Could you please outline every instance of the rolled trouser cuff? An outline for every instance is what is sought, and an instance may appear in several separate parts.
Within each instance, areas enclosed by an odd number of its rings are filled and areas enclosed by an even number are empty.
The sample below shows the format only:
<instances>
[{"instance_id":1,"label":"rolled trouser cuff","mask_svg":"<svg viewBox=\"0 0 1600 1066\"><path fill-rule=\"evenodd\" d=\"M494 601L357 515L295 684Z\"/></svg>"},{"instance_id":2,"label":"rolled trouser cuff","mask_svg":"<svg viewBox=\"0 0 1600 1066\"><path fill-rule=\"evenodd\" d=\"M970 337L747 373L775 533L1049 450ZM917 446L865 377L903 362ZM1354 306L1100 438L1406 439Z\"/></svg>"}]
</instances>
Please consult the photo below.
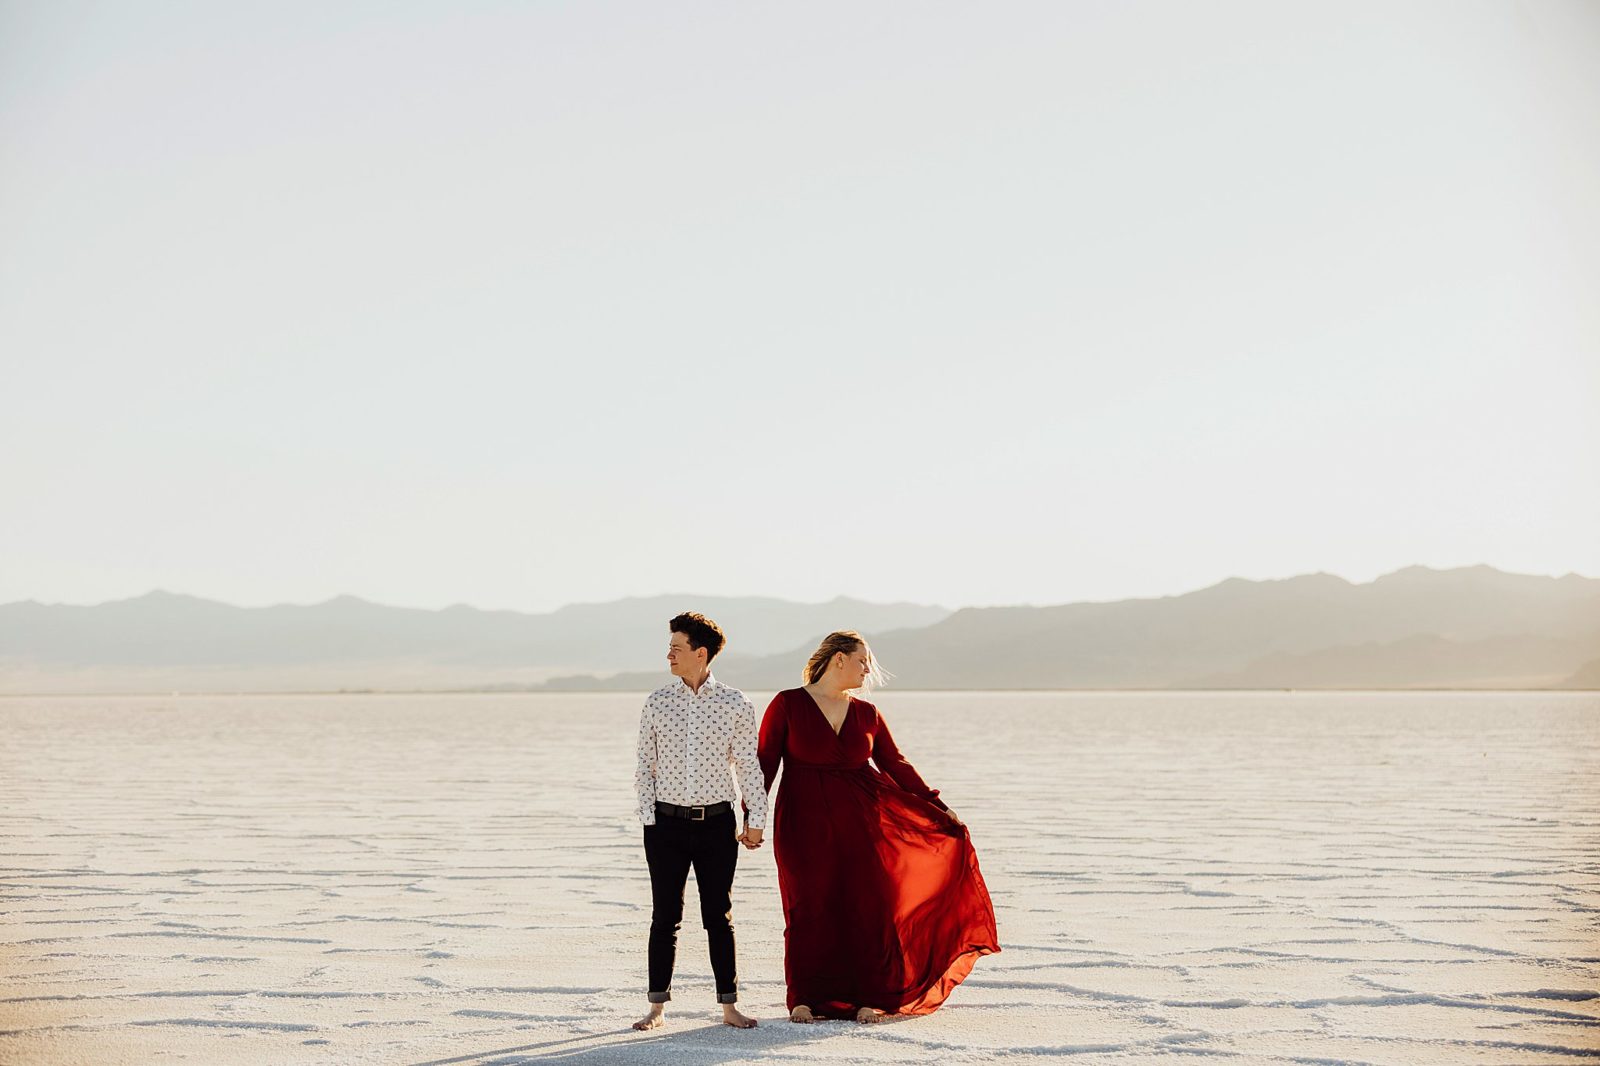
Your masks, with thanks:
<instances>
[{"instance_id":1,"label":"rolled trouser cuff","mask_svg":"<svg viewBox=\"0 0 1600 1066\"><path fill-rule=\"evenodd\" d=\"M649 1003L665 1003L671 1001L671 996L670 989L658 992L647 992L647 999Z\"/></svg>"},{"instance_id":2,"label":"rolled trouser cuff","mask_svg":"<svg viewBox=\"0 0 1600 1066\"><path fill-rule=\"evenodd\" d=\"M738 998L737 992L730 992L726 993L718 993L716 1001L720 1004L729 1004L736 1003Z\"/></svg>"}]
</instances>

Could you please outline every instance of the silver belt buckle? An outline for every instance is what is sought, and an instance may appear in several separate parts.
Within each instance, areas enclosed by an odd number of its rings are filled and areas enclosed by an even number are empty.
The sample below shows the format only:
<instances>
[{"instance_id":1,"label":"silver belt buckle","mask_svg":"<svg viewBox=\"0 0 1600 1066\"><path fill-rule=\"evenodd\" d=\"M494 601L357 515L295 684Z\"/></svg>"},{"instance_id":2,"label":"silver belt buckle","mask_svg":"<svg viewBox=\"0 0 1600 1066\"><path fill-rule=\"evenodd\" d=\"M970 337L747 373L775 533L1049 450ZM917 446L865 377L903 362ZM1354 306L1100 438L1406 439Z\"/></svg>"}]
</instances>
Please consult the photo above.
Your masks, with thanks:
<instances>
[{"instance_id":1,"label":"silver belt buckle","mask_svg":"<svg viewBox=\"0 0 1600 1066\"><path fill-rule=\"evenodd\" d=\"M705 806L697 806L690 808L692 811L697 812L690 816L692 820L702 821L705 820Z\"/></svg>"}]
</instances>

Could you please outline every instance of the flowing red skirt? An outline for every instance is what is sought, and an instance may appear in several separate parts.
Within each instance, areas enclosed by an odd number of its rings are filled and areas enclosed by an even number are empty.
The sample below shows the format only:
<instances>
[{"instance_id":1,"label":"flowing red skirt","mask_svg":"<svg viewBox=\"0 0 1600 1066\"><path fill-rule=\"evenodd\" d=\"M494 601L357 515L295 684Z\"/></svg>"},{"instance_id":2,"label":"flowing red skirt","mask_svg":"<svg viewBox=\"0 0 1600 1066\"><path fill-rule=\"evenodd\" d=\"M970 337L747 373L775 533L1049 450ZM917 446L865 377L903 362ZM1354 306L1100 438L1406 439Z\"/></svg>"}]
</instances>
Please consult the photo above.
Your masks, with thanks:
<instances>
[{"instance_id":1,"label":"flowing red skirt","mask_svg":"<svg viewBox=\"0 0 1600 1066\"><path fill-rule=\"evenodd\" d=\"M905 791L873 767L812 766L787 760L774 811L774 847L786 926L787 1007L805 1004L819 1017L853 1017L861 1006L901 1015L927 1014L937 1009L983 955L1000 951L993 909L966 826L957 825L935 804Z\"/></svg>"}]
</instances>

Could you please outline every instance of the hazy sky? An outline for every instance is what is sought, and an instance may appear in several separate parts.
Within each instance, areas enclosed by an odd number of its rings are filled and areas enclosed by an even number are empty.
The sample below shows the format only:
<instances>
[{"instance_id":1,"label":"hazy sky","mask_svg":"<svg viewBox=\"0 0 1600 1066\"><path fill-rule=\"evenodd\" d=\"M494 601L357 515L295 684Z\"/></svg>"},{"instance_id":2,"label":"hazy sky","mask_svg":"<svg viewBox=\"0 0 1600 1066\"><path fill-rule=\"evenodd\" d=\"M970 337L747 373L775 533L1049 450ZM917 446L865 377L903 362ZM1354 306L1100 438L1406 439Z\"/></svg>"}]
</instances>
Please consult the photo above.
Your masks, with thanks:
<instances>
[{"instance_id":1,"label":"hazy sky","mask_svg":"<svg viewBox=\"0 0 1600 1066\"><path fill-rule=\"evenodd\" d=\"M43 0L0 8L0 598L92 603L161 587L250 605L352 594L401 605L534 608L670 591L978 604L1059 602L1181 592L1223 579L1328 570L1360 581L1408 564L1600 573L1600 3L1293 3L93 3Z\"/></svg>"}]
</instances>

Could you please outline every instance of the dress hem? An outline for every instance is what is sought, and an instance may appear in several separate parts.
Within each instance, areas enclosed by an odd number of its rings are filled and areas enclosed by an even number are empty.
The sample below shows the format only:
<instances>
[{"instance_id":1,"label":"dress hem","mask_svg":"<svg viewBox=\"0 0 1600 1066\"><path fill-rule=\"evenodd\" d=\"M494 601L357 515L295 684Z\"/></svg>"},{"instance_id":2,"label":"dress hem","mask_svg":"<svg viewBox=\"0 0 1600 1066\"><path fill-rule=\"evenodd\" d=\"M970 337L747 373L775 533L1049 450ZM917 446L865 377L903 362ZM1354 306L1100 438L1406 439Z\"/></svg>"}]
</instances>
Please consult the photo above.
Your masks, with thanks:
<instances>
[{"instance_id":1,"label":"dress hem","mask_svg":"<svg viewBox=\"0 0 1600 1066\"><path fill-rule=\"evenodd\" d=\"M957 986L961 984L974 968L977 959L985 955L996 953L1001 949L997 946L982 946L969 949L958 956L935 983L919 997L885 1013L897 1016L914 1016L932 1013L940 1007Z\"/></svg>"},{"instance_id":2,"label":"dress hem","mask_svg":"<svg viewBox=\"0 0 1600 1066\"><path fill-rule=\"evenodd\" d=\"M840 1001L826 1001L806 1004L818 1019L852 1019L862 1006L882 1011L886 1016L919 1016L934 1013L970 973L980 957L1001 952L999 945L985 945L969 948L956 956L938 979L916 998L892 1008L877 1004L845 1004ZM803 1002L790 996L786 1006L791 1011Z\"/></svg>"}]
</instances>

